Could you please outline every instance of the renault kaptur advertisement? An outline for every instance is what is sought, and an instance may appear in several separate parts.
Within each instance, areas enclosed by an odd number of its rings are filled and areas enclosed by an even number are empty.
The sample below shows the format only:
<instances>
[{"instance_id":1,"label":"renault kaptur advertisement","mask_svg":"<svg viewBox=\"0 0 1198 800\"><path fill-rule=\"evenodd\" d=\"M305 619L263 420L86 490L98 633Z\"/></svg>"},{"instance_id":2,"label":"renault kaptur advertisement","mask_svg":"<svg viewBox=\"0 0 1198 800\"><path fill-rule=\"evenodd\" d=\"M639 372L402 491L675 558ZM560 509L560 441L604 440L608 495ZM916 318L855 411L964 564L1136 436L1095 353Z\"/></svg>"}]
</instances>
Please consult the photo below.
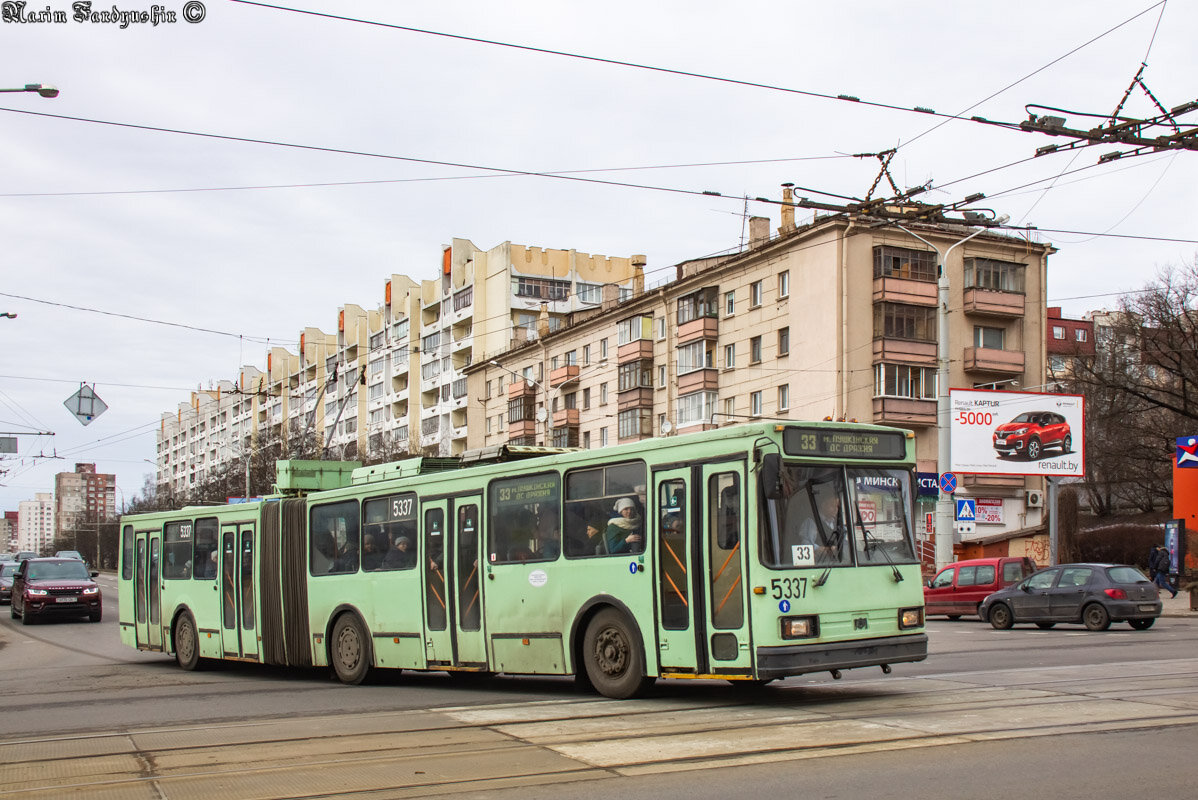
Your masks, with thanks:
<instances>
[{"instance_id":1,"label":"renault kaptur advertisement","mask_svg":"<svg viewBox=\"0 0 1198 800\"><path fill-rule=\"evenodd\" d=\"M951 465L954 472L991 474L1084 476L1084 397L1077 395L951 389L950 394L951 420Z\"/></svg>"}]
</instances>

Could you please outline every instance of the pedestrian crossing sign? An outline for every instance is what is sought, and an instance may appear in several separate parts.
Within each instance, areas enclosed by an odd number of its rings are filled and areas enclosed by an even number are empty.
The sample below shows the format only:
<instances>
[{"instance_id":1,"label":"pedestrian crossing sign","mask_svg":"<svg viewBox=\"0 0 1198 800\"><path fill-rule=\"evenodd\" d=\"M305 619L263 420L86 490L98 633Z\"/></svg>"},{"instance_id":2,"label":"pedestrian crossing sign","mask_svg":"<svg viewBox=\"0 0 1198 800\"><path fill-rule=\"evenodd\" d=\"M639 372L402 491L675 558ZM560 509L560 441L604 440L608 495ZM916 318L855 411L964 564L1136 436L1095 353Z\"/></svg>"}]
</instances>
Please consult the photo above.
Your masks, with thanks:
<instances>
[{"instance_id":1,"label":"pedestrian crossing sign","mask_svg":"<svg viewBox=\"0 0 1198 800\"><path fill-rule=\"evenodd\" d=\"M960 521L976 522L976 501L973 499L956 499L956 519Z\"/></svg>"}]
</instances>

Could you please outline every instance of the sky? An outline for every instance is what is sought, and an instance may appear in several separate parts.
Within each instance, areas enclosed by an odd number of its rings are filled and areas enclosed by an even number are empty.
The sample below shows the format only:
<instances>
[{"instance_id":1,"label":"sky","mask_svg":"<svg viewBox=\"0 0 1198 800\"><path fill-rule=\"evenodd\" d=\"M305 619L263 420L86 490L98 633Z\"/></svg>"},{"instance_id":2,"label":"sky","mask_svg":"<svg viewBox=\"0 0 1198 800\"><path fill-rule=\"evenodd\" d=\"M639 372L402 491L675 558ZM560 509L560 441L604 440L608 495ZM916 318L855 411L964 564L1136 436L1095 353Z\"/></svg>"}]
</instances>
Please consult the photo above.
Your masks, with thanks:
<instances>
[{"instance_id":1,"label":"sky","mask_svg":"<svg viewBox=\"0 0 1198 800\"><path fill-rule=\"evenodd\" d=\"M915 112L913 107L1018 124L1031 104L1059 108L1072 127L1089 128L1114 111L1137 74L1167 109L1198 98L1197 5L1178 2L791 3L741 9L725 2L315 2L273 7L229 0L163 0L160 24L75 20L70 0L35 0L25 11L62 11L67 22L0 21L0 89L52 83L62 94L0 93L0 311L18 315L0 319L0 431L18 434L18 453L0 460L0 511L53 488L54 474L86 462L117 476L118 505L130 501L153 471L158 418L213 381L234 379L241 364L264 368L268 345L295 349L305 325L334 331L338 305L379 306L392 272L430 280L453 236L487 249L505 241L615 256L647 255L647 283L661 282L679 261L737 249L747 231L745 214L778 218L780 183L794 182L798 195L831 202L864 197L878 173L877 151L898 148L889 168L900 189L931 183L927 202L953 202L980 191L987 207L1060 249L1049 261L1048 301L1073 316L1117 304L1119 293L1140 289L1163 269L1194 260L1198 152L1164 152L1097 164L1099 155L1124 148L1106 145L1032 158L1037 148L1066 140ZM86 382L110 408L85 427L63 405ZM1123 113L1142 118L1157 113L1149 95L1135 85ZM142 0L103 0L93 11L152 11Z\"/></svg>"}]
</instances>

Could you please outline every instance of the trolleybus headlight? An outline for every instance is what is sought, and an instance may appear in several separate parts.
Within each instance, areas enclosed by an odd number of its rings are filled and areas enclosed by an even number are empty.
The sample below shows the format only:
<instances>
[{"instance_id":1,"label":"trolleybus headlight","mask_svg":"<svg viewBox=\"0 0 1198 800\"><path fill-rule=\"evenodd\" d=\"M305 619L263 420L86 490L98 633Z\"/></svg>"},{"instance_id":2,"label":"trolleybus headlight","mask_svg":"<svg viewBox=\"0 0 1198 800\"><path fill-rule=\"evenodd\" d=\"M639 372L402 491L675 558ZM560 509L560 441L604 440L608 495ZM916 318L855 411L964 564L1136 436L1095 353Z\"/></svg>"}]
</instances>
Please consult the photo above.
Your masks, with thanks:
<instances>
[{"instance_id":1,"label":"trolleybus headlight","mask_svg":"<svg viewBox=\"0 0 1198 800\"><path fill-rule=\"evenodd\" d=\"M802 617L781 617L781 638L786 639L811 638L818 636L818 618L814 616L806 616Z\"/></svg>"},{"instance_id":2,"label":"trolleybus headlight","mask_svg":"<svg viewBox=\"0 0 1198 800\"><path fill-rule=\"evenodd\" d=\"M898 626L900 630L905 629L920 627L924 624L923 607L900 609L898 613Z\"/></svg>"}]
</instances>

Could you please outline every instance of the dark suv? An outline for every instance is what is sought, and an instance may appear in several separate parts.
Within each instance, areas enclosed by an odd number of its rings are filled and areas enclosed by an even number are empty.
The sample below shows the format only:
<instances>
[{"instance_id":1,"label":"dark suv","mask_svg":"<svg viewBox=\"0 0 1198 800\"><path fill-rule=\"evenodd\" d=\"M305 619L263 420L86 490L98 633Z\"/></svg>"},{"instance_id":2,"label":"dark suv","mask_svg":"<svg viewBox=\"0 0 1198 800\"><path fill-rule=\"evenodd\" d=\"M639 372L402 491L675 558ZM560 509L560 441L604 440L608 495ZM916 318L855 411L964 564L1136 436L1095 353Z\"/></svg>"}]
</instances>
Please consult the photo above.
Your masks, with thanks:
<instances>
[{"instance_id":1,"label":"dark suv","mask_svg":"<svg viewBox=\"0 0 1198 800\"><path fill-rule=\"evenodd\" d=\"M1071 452L1071 439L1070 428L1064 417L1058 413L1033 411L1019 414L1011 422L998 426L993 433L993 445L1000 457L1023 455L1029 460L1037 460L1041 458L1045 448L1059 448L1062 455Z\"/></svg>"},{"instance_id":2,"label":"dark suv","mask_svg":"<svg viewBox=\"0 0 1198 800\"><path fill-rule=\"evenodd\" d=\"M102 620L102 590L93 579L98 576L98 572L89 572L85 564L77 559L34 558L22 561L12 581L11 616L22 620L23 624L30 624L37 618L45 616L86 616L94 623Z\"/></svg>"}]
</instances>

